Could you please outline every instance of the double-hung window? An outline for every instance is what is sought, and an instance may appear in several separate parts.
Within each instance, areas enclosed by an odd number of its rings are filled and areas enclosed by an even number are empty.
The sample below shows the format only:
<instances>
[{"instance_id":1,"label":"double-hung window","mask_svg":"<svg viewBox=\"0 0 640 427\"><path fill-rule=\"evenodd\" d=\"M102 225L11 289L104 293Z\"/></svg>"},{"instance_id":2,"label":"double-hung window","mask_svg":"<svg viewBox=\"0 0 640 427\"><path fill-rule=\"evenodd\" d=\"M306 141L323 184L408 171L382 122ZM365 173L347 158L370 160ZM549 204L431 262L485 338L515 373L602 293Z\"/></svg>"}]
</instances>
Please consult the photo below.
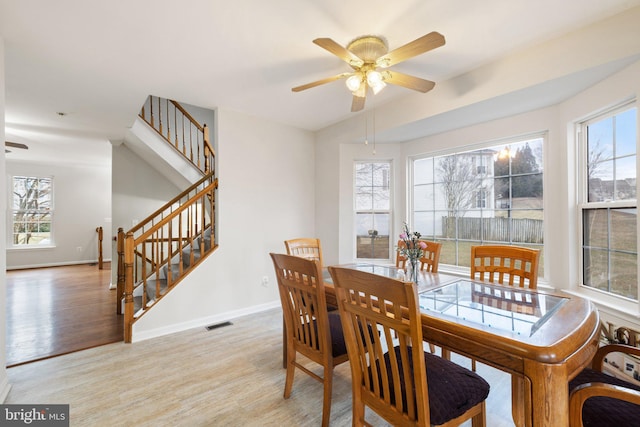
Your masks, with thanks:
<instances>
[{"instance_id":1,"label":"double-hung window","mask_svg":"<svg viewBox=\"0 0 640 427\"><path fill-rule=\"evenodd\" d=\"M355 165L354 175L355 179L354 187L355 213L355 219L356 259L390 259L390 240L389 236L391 219L391 161L357 161Z\"/></svg>"},{"instance_id":2,"label":"double-hung window","mask_svg":"<svg viewBox=\"0 0 640 427\"><path fill-rule=\"evenodd\" d=\"M440 265L447 264L451 266L469 267L471 246L486 244L505 244L529 247L543 250L543 135L533 135L529 137L514 139L472 150L455 152L434 156L417 157L410 160L412 186L410 191L411 209L411 219L413 226L425 239L438 241L443 244L440 256ZM539 274L543 273L542 255Z\"/></svg>"},{"instance_id":3,"label":"double-hung window","mask_svg":"<svg viewBox=\"0 0 640 427\"><path fill-rule=\"evenodd\" d=\"M17 247L32 247L52 244L53 192L53 181L51 177L39 177L13 176L11 180L11 199L12 241L10 246Z\"/></svg>"},{"instance_id":4,"label":"double-hung window","mask_svg":"<svg viewBox=\"0 0 640 427\"><path fill-rule=\"evenodd\" d=\"M625 105L592 118L580 124L581 165L582 183L579 206L581 211L582 243L582 284L587 287L634 300L638 300L637 207L636 185L637 167L637 108L632 104Z\"/></svg>"}]
</instances>

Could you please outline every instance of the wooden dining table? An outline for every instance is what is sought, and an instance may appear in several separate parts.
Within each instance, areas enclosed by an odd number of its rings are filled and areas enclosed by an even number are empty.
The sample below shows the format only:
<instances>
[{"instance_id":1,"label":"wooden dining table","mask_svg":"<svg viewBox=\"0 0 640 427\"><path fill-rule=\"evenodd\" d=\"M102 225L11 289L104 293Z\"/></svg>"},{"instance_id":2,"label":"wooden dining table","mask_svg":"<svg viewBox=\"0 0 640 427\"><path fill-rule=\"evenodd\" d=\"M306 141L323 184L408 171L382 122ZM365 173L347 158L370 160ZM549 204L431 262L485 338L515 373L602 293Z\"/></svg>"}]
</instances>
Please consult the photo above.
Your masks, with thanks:
<instances>
[{"instance_id":1,"label":"wooden dining table","mask_svg":"<svg viewBox=\"0 0 640 427\"><path fill-rule=\"evenodd\" d=\"M424 341L440 346L444 357L454 352L512 374L512 414L517 427L569 426L569 397L568 382L589 364L598 347L600 327L599 314L593 303L585 299L566 293L516 288L479 282L449 274L420 272L418 283ZM398 270L394 267L360 263L339 266L397 278ZM328 303L337 304L334 287L330 276L326 274L324 282Z\"/></svg>"}]
</instances>

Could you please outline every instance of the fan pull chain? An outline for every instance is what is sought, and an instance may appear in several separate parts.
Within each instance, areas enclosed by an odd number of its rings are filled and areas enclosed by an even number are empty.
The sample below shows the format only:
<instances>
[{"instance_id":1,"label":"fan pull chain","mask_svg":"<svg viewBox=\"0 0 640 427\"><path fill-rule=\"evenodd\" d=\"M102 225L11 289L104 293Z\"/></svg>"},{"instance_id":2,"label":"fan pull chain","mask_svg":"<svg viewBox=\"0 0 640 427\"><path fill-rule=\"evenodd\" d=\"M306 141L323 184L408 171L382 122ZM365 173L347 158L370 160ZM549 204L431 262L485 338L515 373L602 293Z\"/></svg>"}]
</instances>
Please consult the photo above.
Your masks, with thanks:
<instances>
[{"instance_id":1,"label":"fan pull chain","mask_svg":"<svg viewBox=\"0 0 640 427\"><path fill-rule=\"evenodd\" d=\"M376 155L376 135L375 116L375 107L374 105L373 112L373 149L372 154L375 155Z\"/></svg>"},{"instance_id":2,"label":"fan pull chain","mask_svg":"<svg viewBox=\"0 0 640 427\"><path fill-rule=\"evenodd\" d=\"M364 143L366 147L368 144L368 117L369 116L365 115L365 139Z\"/></svg>"}]
</instances>

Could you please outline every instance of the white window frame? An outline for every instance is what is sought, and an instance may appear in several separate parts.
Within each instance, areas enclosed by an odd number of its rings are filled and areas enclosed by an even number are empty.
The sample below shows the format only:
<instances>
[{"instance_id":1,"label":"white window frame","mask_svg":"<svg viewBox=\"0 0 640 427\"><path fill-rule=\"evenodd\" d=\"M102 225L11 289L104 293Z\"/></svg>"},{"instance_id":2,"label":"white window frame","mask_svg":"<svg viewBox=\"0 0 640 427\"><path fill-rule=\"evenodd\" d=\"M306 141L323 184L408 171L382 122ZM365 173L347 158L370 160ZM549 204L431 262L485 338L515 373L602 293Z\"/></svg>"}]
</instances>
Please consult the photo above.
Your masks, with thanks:
<instances>
[{"instance_id":1,"label":"white window frame","mask_svg":"<svg viewBox=\"0 0 640 427\"><path fill-rule=\"evenodd\" d=\"M55 192L54 181L54 177L49 175L45 176L41 175L27 174L17 174L8 176L8 203L9 209L7 221L8 222L7 239L7 249L12 250L33 250L51 248L55 247L54 238L54 220L55 200L54 196ZM49 242L45 244L27 244L17 245L13 243L14 229L14 211L13 207L14 187L14 178L50 179L51 189L49 215L51 219L50 223Z\"/></svg>"},{"instance_id":2,"label":"white window frame","mask_svg":"<svg viewBox=\"0 0 640 427\"><path fill-rule=\"evenodd\" d=\"M370 159L366 160L353 160L352 172L353 180L352 184L353 198L353 234L352 238L354 259L358 261L370 261L374 262L387 261L394 259L395 255L395 251L391 249L395 247L395 238L393 232L393 210L394 206L393 199L394 174L393 167L393 161L389 159ZM385 164L389 165L389 174L388 178L389 190L389 206L388 210L376 209L362 210L364 209L357 209L356 178L356 169L358 164L374 164L372 163ZM388 228L389 226L389 243L388 248L389 258L358 258L358 246L357 242L358 236L358 223L357 218L359 214L364 214L369 213L373 215L378 214L387 214L389 219Z\"/></svg>"},{"instance_id":3,"label":"white window frame","mask_svg":"<svg viewBox=\"0 0 640 427\"><path fill-rule=\"evenodd\" d=\"M414 218L414 162L418 159L446 156L450 155L468 153L502 145L508 146L530 140L541 139L543 153L546 153L547 149L548 136L547 132L534 132L536 133L526 134L458 147L448 150L436 152L431 152L413 156L407 157L408 185L407 193L408 201L408 215L411 229L415 229ZM463 274L468 275L470 267L440 263L440 269L458 274ZM543 154L542 158L543 190L543 206L542 210L544 218L544 208L547 190L544 187L545 177L545 168L544 163L546 159L546 154ZM490 206L486 208L472 208L476 210L492 209ZM544 276L540 275L539 281L545 282ZM540 245L542 250L546 247L544 242ZM517 245L518 243L505 242L505 244L512 244ZM513 210L510 205L504 209ZM428 240L431 236L424 236ZM542 264L543 272L546 270ZM473 169L477 172L477 167Z\"/></svg>"},{"instance_id":4,"label":"white window frame","mask_svg":"<svg viewBox=\"0 0 640 427\"><path fill-rule=\"evenodd\" d=\"M575 123L578 159L577 178L578 186L577 199L577 249L578 269L577 273L578 281L577 288L581 293L599 303L616 309L637 314L640 310L640 282L637 286L635 300L624 296L601 290L584 284L584 255L583 251L584 241L583 231L584 227L584 211L589 210L612 208L625 208L638 209L637 199L619 200L600 202L588 202L588 176L587 172L588 162L588 153L586 127L590 124L598 122L634 107L637 109L636 126L640 130L640 121L638 117L640 110L635 100L623 102L609 109L597 113ZM637 247L640 248L640 214L636 221L636 234ZM639 168L638 163L640 156L638 148L640 139L636 133L636 176ZM638 266L637 276L640 281L640 266ZM636 195L638 190L636 181Z\"/></svg>"}]
</instances>

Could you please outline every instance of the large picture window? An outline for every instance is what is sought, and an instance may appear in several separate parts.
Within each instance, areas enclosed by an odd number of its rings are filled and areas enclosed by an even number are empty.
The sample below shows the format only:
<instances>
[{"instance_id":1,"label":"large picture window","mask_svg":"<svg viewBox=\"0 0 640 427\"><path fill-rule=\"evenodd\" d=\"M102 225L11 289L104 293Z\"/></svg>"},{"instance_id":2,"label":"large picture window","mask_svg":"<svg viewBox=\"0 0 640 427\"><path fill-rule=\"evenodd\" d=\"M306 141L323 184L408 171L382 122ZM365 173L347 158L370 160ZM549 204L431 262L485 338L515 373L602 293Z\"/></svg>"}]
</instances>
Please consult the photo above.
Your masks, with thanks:
<instances>
[{"instance_id":1,"label":"large picture window","mask_svg":"<svg viewBox=\"0 0 640 427\"><path fill-rule=\"evenodd\" d=\"M581 124L580 130L583 159L581 170L583 186L581 207L582 215L582 281L583 285L612 294L638 300L637 275L637 208L636 183L637 109L632 105L628 104L609 112L595 117Z\"/></svg>"},{"instance_id":2,"label":"large picture window","mask_svg":"<svg viewBox=\"0 0 640 427\"><path fill-rule=\"evenodd\" d=\"M390 259L390 241L389 236L391 217L391 162L355 162L355 186L354 191L355 199L356 258L361 259Z\"/></svg>"},{"instance_id":3,"label":"large picture window","mask_svg":"<svg viewBox=\"0 0 640 427\"><path fill-rule=\"evenodd\" d=\"M11 181L12 185L12 240L11 245L15 247L26 247L38 245L47 245L52 244L52 221L53 193L52 178L14 176Z\"/></svg>"},{"instance_id":4,"label":"large picture window","mask_svg":"<svg viewBox=\"0 0 640 427\"><path fill-rule=\"evenodd\" d=\"M411 198L413 227L426 239L443 243L439 264L469 267L471 246L483 244L507 244L543 249L543 140L542 135L530 138L515 140L474 150L412 159L412 191ZM543 262L541 253L540 272L541 277Z\"/></svg>"}]
</instances>

